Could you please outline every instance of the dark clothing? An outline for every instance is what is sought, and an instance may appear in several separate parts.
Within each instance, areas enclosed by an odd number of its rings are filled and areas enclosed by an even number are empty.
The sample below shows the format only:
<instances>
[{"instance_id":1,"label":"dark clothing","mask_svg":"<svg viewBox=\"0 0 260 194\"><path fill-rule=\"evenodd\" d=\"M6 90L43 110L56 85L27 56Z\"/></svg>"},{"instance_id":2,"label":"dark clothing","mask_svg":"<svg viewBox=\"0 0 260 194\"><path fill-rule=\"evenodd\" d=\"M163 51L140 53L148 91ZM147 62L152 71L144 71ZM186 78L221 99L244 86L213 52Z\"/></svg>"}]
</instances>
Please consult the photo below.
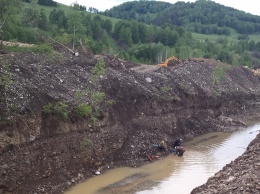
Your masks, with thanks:
<instances>
[{"instance_id":1,"label":"dark clothing","mask_svg":"<svg viewBox=\"0 0 260 194\"><path fill-rule=\"evenodd\" d=\"M182 140L178 139L174 142L173 147L175 148L177 146L181 146L181 141Z\"/></svg>"}]
</instances>

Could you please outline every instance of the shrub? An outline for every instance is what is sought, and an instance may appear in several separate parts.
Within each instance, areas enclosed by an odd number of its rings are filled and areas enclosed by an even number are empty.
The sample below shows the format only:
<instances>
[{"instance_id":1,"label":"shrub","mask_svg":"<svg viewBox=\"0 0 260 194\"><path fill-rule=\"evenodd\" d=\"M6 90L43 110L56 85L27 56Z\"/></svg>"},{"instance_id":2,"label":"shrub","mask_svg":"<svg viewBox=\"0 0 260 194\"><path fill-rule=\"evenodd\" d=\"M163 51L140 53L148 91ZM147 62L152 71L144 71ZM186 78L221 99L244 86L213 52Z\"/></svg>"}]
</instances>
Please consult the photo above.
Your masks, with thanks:
<instances>
[{"instance_id":1,"label":"shrub","mask_svg":"<svg viewBox=\"0 0 260 194\"><path fill-rule=\"evenodd\" d=\"M171 89L169 86L164 86L160 88L160 92L162 93L166 93L172 90Z\"/></svg>"},{"instance_id":2,"label":"shrub","mask_svg":"<svg viewBox=\"0 0 260 194\"><path fill-rule=\"evenodd\" d=\"M171 91L171 87L167 86L163 86L163 88L162 86L157 94L156 94L158 98L166 101L171 101L173 98L171 94L169 92Z\"/></svg>"},{"instance_id":3,"label":"shrub","mask_svg":"<svg viewBox=\"0 0 260 194\"><path fill-rule=\"evenodd\" d=\"M76 112L77 116L82 117L90 117L92 114L92 107L90 105L83 103L79 104L76 108Z\"/></svg>"},{"instance_id":4,"label":"shrub","mask_svg":"<svg viewBox=\"0 0 260 194\"><path fill-rule=\"evenodd\" d=\"M53 108L54 108L54 113L58 114L59 115L63 118L65 119L68 118L68 105L66 105L66 104L62 102L58 102Z\"/></svg>"},{"instance_id":5,"label":"shrub","mask_svg":"<svg viewBox=\"0 0 260 194\"><path fill-rule=\"evenodd\" d=\"M51 114L53 111L53 107L50 103L48 104L43 106L43 112L47 114Z\"/></svg>"},{"instance_id":6,"label":"shrub","mask_svg":"<svg viewBox=\"0 0 260 194\"><path fill-rule=\"evenodd\" d=\"M217 84L222 80L224 80L228 69L228 67L223 65L217 65L213 71L212 74L213 83L216 84Z\"/></svg>"},{"instance_id":7,"label":"shrub","mask_svg":"<svg viewBox=\"0 0 260 194\"><path fill-rule=\"evenodd\" d=\"M98 60L98 61L94 67L93 67L91 71L91 75L90 79L91 81L95 81L101 77L103 74L104 76L105 70L105 64L103 58L102 60Z\"/></svg>"},{"instance_id":8,"label":"shrub","mask_svg":"<svg viewBox=\"0 0 260 194\"><path fill-rule=\"evenodd\" d=\"M91 96L91 99L96 103L100 103L104 102L105 97L105 93L101 92L95 92L97 93L93 93Z\"/></svg>"}]
</instances>

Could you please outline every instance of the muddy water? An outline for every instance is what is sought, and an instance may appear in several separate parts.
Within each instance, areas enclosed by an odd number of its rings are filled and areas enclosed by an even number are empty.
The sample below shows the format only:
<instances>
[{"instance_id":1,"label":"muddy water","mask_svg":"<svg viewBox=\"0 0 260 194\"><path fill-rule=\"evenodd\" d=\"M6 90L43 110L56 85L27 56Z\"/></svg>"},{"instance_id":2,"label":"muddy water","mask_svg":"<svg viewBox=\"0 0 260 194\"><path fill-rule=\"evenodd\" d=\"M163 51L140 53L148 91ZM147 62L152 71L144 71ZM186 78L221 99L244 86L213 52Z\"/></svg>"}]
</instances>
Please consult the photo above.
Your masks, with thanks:
<instances>
[{"instance_id":1,"label":"muddy water","mask_svg":"<svg viewBox=\"0 0 260 194\"><path fill-rule=\"evenodd\" d=\"M184 144L186 151L182 158L172 154L154 162L139 168L120 168L109 171L101 175L97 176L77 185L70 190L65 193L67 194L119 194L123 193L134 194L171 194L173 193L186 194L190 193L192 189L206 182L209 177L213 175L222 168L225 164L229 163L243 153L248 145L256 136L259 132L260 128L260 124L256 124L251 126L244 130L240 130L233 133L209 133L196 138Z\"/></svg>"}]
</instances>

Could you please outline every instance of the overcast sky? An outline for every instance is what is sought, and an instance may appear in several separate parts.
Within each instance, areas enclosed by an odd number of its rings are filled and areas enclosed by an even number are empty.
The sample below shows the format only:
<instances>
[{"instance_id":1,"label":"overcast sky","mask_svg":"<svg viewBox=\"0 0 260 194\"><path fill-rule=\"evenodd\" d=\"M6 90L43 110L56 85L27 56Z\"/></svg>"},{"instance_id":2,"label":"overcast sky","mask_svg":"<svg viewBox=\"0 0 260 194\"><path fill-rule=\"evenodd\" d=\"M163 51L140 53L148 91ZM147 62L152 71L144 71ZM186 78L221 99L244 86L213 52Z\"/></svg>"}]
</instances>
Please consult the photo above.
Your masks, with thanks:
<instances>
[{"instance_id":1,"label":"overcast sky","mask_svg":"<svg viewBox=\"0 0 260 194\"><path fill-rule=\"evenodd\" d=\"M98 9L100 11L104 11L113 7L114 6L118 5L131 0L54 0L54 1L68 5L69 5L77 1L78 4L86 6L87 8L90 7L94 7ZM260 10L259 5L260 1L258 0L212 0L215 1L217 3L219 3L226 6L232 7L239 10L245 11L245 12L260 16ZM164 2L168 2L173 4L177 2L179 0L164 0ZM194 2L197 0L183 0L181 1L190 2Z\"/></svg>"}]
</instances>

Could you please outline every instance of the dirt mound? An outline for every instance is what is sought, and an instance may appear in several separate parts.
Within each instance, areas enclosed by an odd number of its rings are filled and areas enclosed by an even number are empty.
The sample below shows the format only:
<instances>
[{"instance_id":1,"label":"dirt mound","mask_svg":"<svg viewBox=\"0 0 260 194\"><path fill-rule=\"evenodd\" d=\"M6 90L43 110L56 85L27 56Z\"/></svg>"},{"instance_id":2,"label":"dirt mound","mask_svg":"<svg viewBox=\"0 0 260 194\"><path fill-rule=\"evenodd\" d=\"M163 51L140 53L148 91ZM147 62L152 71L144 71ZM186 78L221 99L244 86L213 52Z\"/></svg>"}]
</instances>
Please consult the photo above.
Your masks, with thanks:
<instances>
[{"instance_id":1,"label":"dirt mound","mask_svg":"<svg viewBox=\"0 0 260 194\"><path fill-rule=\"evenodd\" d=\"M0 144L1 148L0 167L0 193L60 193L70 186L87 178L97 169L106 170L108 165L112 168L120 166L132 166L139 165L147 161L146 153L158 152L151 146L160 142L162 138L167 138L168 147L172 145L176 137L190 138L195 135L211 131L229 131L245 126L238 115L255 113L260 94L260 80L248 69L219 63L214 60L198 59L183 60L171 67L165 68L131 63L113 56L104 55L94 56L81 50L78 57L63 49L59 48L54 56L31 53L13 53L0 55L1 93L5 94L0 101L1 120L0 125Z\"/></svg>"}]
</instances>

